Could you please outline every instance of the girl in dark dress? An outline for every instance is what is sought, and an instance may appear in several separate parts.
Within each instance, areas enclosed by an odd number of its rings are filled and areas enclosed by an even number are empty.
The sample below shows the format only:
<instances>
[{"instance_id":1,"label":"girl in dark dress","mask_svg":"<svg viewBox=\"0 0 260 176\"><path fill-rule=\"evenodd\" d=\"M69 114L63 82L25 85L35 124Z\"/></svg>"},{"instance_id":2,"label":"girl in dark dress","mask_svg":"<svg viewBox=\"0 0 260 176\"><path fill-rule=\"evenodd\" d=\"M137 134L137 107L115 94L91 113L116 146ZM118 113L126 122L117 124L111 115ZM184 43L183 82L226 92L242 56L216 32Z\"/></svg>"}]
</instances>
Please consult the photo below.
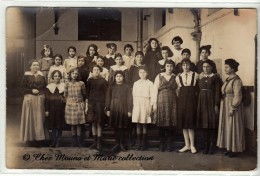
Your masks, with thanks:
<instances>
[{"instance_id":1,"label":"girl in dark dress","mask_svg":"<svg viewBox=\"0 0 260 176\"><path fill-rule=\"evenodd\" d=\"M198 75L199 74L203 72L203 64L202 66L203 61L208 60L211 62L212 62L212 73L217 73L217 70L215 62L209 59L208 57L209 57L211 53L210 48L211 50L211 45L207 45L200 47L199 52L200 52L201 60L198 61L196 65Z\"/></svg>"},{"instance_id":2,"label":"girl in dark dress","mask_svg":"<svg viewBox=\"0 0 260 176\"><path fill-rule=\"evenodd\" d=\"M183 49L181 54L182 56L182 60L185 59L190 59L191 53L191 52L188 48L184 48L186 49ZM178 75L183 72L182 66L180 61L176 66L176 72L175 70L176 75ZM191 61L191 66L190 70L194 72L198 72L197 71L196 65L192 62Z\"/></svg>"},{"instance_id":3,"label":"girl in dark dress","mask_svg":"<svg viewBox=\"0 0 260 176\"><path fill-rule=\"evenodd\" d=\"M114 59L115 59L115 54L117 50L117 45L114 43L109 43L106 45L108 49L108 53L104 58L104 64L103 68L104 67L109 70L110 70L110 68L111 66L116 64L116 63Z\"/></svg>"},{"instance_id":4,"label":"girl in dark dress","mask_svg":"<svg viewBox=\"0 0 260 176\"><path fill-rule=\"evenodd\" d=\"M185 142L185 146L181 149L180 148L179 152L184 152L190 149L192 153L196 153L197 152L194 144L194 130L196 125L196 121L197 99L197 83L198 75L194 72L190 71L191 61L188 59L183 59L181 63L183 69L183 73L176 77L176 81L178 85L178 92L177 90L178 98L178 106L177 115L177 126L179 129L183 129L183 133Z\"/></svg>"},{"instance_id":5,"label":"girl in dark dress","mask_svg":"<svg viewBox=\"0 0 260 176\"><path fill-rule=\"evenodd\" d=\"M167 138L167 146L166 150L171 152L171 139L174 127L176 127L177 119L177 100L176 91L177 87L176 80L175 81L176 76L173 74L175 65L173 61L169 60L165 62L165 71L162 73L158 74L154 82L154 90L153 107L155 116L153 120L153 123L157 125L159 128L160 142L160 146L159 150L164 152L165 148L165 141Z\"/></svg>"},{"instance_id":6,"label":"girl in dark dress","mask_svg":"<svg viewBox=\"0 0 260 176\"><path fill-rule=\"evenodd\" d=\"M114 151L120 149L124 152L126 150L123 144L123 142L125 135L124 135L129 123L129 118L131 118L132 112L132 108L133 104L132 99L132 92L130 86L125 83L124 82L124 72L122 71L116 71L114 75L115 77L115 83L111 85L110 86L107 92L106 97L106 106L107 116L111 118L111 126L115 128L116 144L112 149Z\"/></svg>"},{"instance_id":7,"label":"girl in dark dress","mask_svg":"<svg viewBox=\"0 0 260 176\"><path fill-rule=\"evenodd\" d=\"M88 70L89 70L94 66L97 59L98 53L98 49L97 45L93 44L90 44L87 49L86 54L86 61L85 65L87 66Z\"/></svg>"},{"instance_id":8,"label":"girl in dark dress","mask_svg":"<svg viewBox=\"0 0 260 176\"><path fill-rule=\"evenodd\" d=\"M92 77L88 79L87 86L86 106L87 108L86 113L90 120L87 120L87 122L92 123L92 132L94 140L93 144L90 146L90 150L91 149L97 148L99 150L103 149L102 148L101 142L102 134L102 128L104 121L105 96L107 91L108 83L105 79L100 76L100 72L103 71L101 67L97 65L94 65L92 69L91 68Z\"/></svg>"},{"instance_id":9,"label":"girl in dark dress","mask_svg":"<svg viewBox=\"0 0 260 176\"><path fill-rule=\"evenodd\" d=\"M78 56L77 60L77 64L80 77L80 81L84 82L85 86L87 85L87 80L89 76L89 70L86 64L86 60L84 56L83 55L79 55L81 56Z\"/></svg>"},{"instance_id":10,"label":"girl in dark dress","mask_svg":"<svg viewBox=\"0 0 260 176\"><path fill-rule=\"evenodd\" d=\"M218 116L221 93L221 81L219 77L215 74L212 73L212 64L213 63L208 60L207 60L203 62L203 70L204 70L199 76L199 80L198 82L200 90L198 98L197 119L197 128L202 129L203 136L204 140L204 154L213 154L216 143L216 132L218 125Z\"/></svg>"},{"instance_id":11,"label":"girl in dark dress","mask_svg":"<svg viewBox=\"0 0 260 176\"><path fill-rule=\"evenodd\" d=\"M152 38L148 41L148 45L146 51L146 52L143 63L148 67L149 75L149 80L151 80L153 82L158 73L157 72L158 60L159 62L160 56L160 47L159 42L156 38Z\"/></svg>"},{"instance_id":12,"label":"girl in dark dress","mask_svg":"<svg viewBox=\"0 0 260 176\"><path fill-rule=\"evenodd\" d=\"M55 81L47 86L47 87L45 103L45 113L47 122L47 126L51 131L51 139L52 141L50 147L58 147L60 142L60 139L62 135L62 130L65 126L65 117L64 119L65 107L64 88L65 84L61 81L62 77L62 73L58 70L55 70L52 72L51 79Z\"/></svg>"}]
</instances>

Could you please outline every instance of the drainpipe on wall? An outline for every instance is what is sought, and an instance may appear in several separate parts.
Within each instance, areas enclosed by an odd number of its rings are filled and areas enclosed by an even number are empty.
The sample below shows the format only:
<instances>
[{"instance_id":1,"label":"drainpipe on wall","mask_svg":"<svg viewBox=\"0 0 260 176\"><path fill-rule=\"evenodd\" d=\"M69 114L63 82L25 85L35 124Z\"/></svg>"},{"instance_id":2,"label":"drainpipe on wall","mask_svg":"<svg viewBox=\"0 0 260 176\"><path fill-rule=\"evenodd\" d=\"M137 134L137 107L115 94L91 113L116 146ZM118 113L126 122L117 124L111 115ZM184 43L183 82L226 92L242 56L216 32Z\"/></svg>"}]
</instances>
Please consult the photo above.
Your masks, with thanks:
<instances>
[{"instance_id":1,"label":"drainpipe on wall","mask_svg":"<svg viewBox=\"0 0 260 176\"><path fill-rule=\"evenodd\" d=\"M194 21L195 25L194 28L194 32L191 33L192 36L194 41L196 42L196 62L198 62L200 58L199 50L201 41L201 35L202 35L200 23L200 10L198 9L191 9L191 11L194 17Z\"/></svg>"},{"instance_id":2,"label":"drainpipe on wall","mask_svg":"<svg viewBox=\"0 0 260 176\"><path fill-rule=\"evenodd\" d=\"M139 9L137 13L137 51L143 51L143 9Z\"/></svg>"}]
</instances>

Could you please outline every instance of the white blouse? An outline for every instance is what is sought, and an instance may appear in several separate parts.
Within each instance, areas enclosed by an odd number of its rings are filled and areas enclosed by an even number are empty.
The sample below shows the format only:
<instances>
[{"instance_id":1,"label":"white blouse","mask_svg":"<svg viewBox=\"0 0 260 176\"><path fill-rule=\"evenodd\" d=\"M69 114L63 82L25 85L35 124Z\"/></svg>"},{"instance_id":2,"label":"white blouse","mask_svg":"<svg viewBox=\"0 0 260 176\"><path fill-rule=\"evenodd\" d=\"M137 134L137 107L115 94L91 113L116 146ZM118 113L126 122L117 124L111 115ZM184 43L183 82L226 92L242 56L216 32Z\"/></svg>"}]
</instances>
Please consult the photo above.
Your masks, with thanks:
<instances>
[{"instance_id":1,"label":"white blouse","mask_svg":"<svg viewBox=\"0 0 260 176\"><path fill-rule=\"evenodd\" d=\"M132 65L134 64L134 57L132 56L123 55L123 58L122 56L124 63L124 65L129 69L131 66Z\"/></svg>"},{"instance_id":2,"label":"white blouse","mask_svg":"<svg viewBox=\"0 0 260 176\"><path fill-rule=\"evenodd\" d=\"M191 86L192 78L192 76L194 72L190 71L186 73L184 72L180 74L180 75L176 77L176 82L178 86L178 87L182 87L179 76L181 76L182 80L184 86ZM197 73L195 73L195 75L193 85L194 87L196 84L196 82L199 77Z\"/></svg>"},{"instance_id":3,"label":"white blouse","mask_svg":"<svg viewBox=\"0 0 260 176\"><path fill-rule=\"evenodd\" d=\"M136 97L138 97L151 98L152 100L153 90L153 83L149 80L148 79L144 80L139 79L139 80L134 83L133 88L133 99L134 101ZM151 104L152 106L152 102L151 100Z\"/></svg>"}]
</instances>

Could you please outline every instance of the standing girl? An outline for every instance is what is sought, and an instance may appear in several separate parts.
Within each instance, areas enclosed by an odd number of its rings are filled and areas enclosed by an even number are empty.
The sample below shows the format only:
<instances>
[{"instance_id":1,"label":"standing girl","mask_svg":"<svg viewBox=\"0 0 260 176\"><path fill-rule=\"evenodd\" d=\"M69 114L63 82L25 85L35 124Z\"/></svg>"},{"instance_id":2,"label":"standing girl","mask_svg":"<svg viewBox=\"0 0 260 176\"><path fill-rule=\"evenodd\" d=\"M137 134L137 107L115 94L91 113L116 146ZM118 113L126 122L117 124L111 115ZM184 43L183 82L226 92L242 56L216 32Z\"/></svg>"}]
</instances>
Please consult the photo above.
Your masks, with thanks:
<instances>
[{"instance_id":1,"label":"standing girl","mask_svg":"<svg viewBox=\"0 0 260 176\"><path fill-rule=\"evenodd\" d=\"M188 59L183 59L181 63L182 65L183 71L180 75L176 77L176 81L178 85L178 89L177 92L178 96L177 125L178 128L183 129L183 133L185 142L185 146L181 149L180 148L179 152L184 152L190 149L192 153L197 153L194 143L195 138L194 131L196 125L197 101L197 83L198 75L194 72L190 71L191 63L192 62Z\"/></svg>"},{"instance_id":2,"label":"standing girl","mask_svg":"<svg viewBox=\"0 0 260 176\"><path fill-rule=\"evenodd\" d=\"M221 94L220 88L221 84L221 80L220 79L217 75L212 73L212 67L213 67L212 63L208 60L207 60L203 62L203 72L199 75L199 79L198 82L200 90L198 98L197 116L196 127L202 130L204 141L204 154L213 154L216 143L216 130L218 126L218 118L219 106Z\"/></svg>"},{"instance_id":3,"label":"standing girl","mask_svg":"<svg viewBox=\"0 0 260 176\"><path fill-rule=\"evenodd\" d=\"M100 76L106 80L107 82L109 78L109 70L104 67L103 68L104 62L104 58L101 56L97 56L97 60L95 61L96 65L101 66L99 67L103 70L100 72ZM89 78L93 77L91 71L89 74Z\"/></svg>"},{"instance_id":4,"label":"standing girl","mask_svg":"<svg viewBox=\"0 0 260 176\"><path fill-rule=\"evenodd\" d=\"M81 124L85 124L85 102L84 102L86 95L86 91L85 87L84 82L80 81L79 72L77 68L72 68L68 73L68 78L69 82L66 83L65 87L64 94L66 98L65 117L65 120L68 125L71 125L72 137L72 147L74 147L77 145L82 148L81 137Z\"/></svg>"},{"instance_id":5,"label":"standing girl","mask_svg":"<svg viewBox=\"0 0 260 176\"><path fill-rule=\"evenodd\" d=\"M116 64L114 58L115 60L115 54L117 50L117 45L114 43L109 43L106 45L108 49L108 53L104 58L104 67L109 70L110 70L110 68L111 66Z\"/></svg>"},{"instance_id":6,"label":"standing girl","mask_svg":"<svg viewBox=\"0 0 260 176\"><path fill-rule=\"evenodd\" d=\"M42 58L39 60L40 66L40 70L42 73L47 83L48 77L48 73L50 69L50 67L54 64L53 57L53 52L52 48L48 45L44 45L44 47L42 51L41 50L41 54Z\"/></svg>"},{"instance_id":7,"label":"standing girl","mask_svg":"<svg viewBox=\"0 0 260 176\"><path fill-rule=\"evenodd\" d=\"M245 126L244 111L242 101L242 88L243 84L240 78L236 73L238 70L239 63L233 59L226 59L225 62L225 72L228 76L227 80L224 83L221 89L222 97L220 109L219 124L217 144L218 148L225 148L226 150L225 156L226 154L230 157L234 157L238 152L243 152L245 149Z\"/></svg>"},{"instance_id":8,"label":"standing girl","mask_svg":"<svg viewBox=\"0 0 260 176\"><path fill-rule=\"evenodd\" d=\"M49 85L51 83L55 81L52 79L52 75L53 71L58 70L62 73L61 82L65 82L65 80L67 77L66 69L65 68L62 64L62 60L63 60L62 56L60 54L56 54L54 57L54 65L51 66L48 74L48 83Z\"/></svg>"},{"instance_id":9,"label":"standing girl","mask_svg":"<svg viewBox=\"0 0 260 176\"><path fill-rule=\"evenodd\" d=\"M165 140L167 137L167 146L166 150L171 151L171 139L174 127L176 126L177 117L177 98L176 93L177 85L175 80L176 76L173 74L175 66L174 62L171 60L167 60L165 63L165 72L158 74L155 80L154 85L154 93L153 104L154 116L153 123L157 125L159 128L160 143L160 147L159 150L164 152L165 148Z\"/></svg>"},{"instance_id":10,"label":"standing girl","mask_svg":"<svg viewBox=\"0 0 260 176\"><path fill-rule=\"evenodd\" d=\"M65 126L65 122L64 115L65 105L64 90L65 84L61 81L62 77L62 73L58 70L54 70L52 73L51 78L55 82L48 84L46 93L45 106L45 112L47 123L49 130L51 130L51 139L52 141L50 146L53 147L58 147L60 142L60 139L62 135L62 130Z\"/></svg>"},{"instance_id":11,"label":"standing girl","mask_svg":"<svg viewBox=\"0 0 260 176\"><path fill-rule=\"evenodd\" d=\"M65 58L64 65L66 69L67 73L73 68L76 68L77 66L77 61L76 52L76 48L74 46L70 46L67 51L68 53L68 57L66 60Z\"/></svg>"},{"instance_id":12,"label":"standing girl","mask_svg":"<svg viewBox=\"0 0 260 176\"><path fill-rule=\"evenodd\" d=\"M30 145L30 142L39 141L45 140L47 137L45 134L44 122L45 118L44 113L44 98L45 100L44 92L46 84L45 79L43 75L39 70L40 66L39 62L36 60L34 60L29 63L30 67L30 71L26 71L23 77L22 81L21 90L24 96L24 100L23 101L21 117L20 136L20 140L26 142Z\"/></svg>"},{"instance_id":13,"label":"standing girl","mask_svg":"<svg viewBox=\"0 0 260 176\"><path fill-rule=\"evenodd\" d=\"M165 64L167 60L171 60L168 58L173 56L173 52L171 50L168 46L163 46L161 49L161 60L158 61L158 65L156 66L158 66L157 71L158 74L165 71ZM175 66L175 63L174 64ZM174 69L175 71L175 68Z\"/></svg>"},{"instance_id":14,"label":"standing girl","mask_svg":"<svg viewBox=\"0 0 260 176\"><path fill-rule=\"evenodd\" d=\"M128 70L134 63L134 57L132 55L133 50L134 52L133 46L130 44L126 44L124 47L124 52L125 54L123 56L123 61L125 66L127 66Z\"/></svg>"},{"instance_id":15,"label":"standing girl","mask_svg":"<svg viewBox=\"0 0 260 176\"><path fill-rule=\"evenodd\" d=\"M79 55L81 56L78 56L77 61L78 69L80 77L80 81L84 82L85 88L87 85L87 80L89 76L89 71L87 67L85 57L83 55Z\"/></svg>"},{"instance_id":16,"label":"standing girl","mask_svg":"<svg viewBox=\"0 0 260 176\"><path fill-rule=\"evenodd\" d=\"M110 67L109 74L109 83L113 83L115 79L115 72L120 70L123 71L125 76L124 77L125 81L127 82L128 79L127 78L128 74L127 76L127 68L124 64L123 66L123 59L121 54L119 53L118 52L115 56L115 60L116 64Z\"/></svg>"},{"instance_id":17,"label":"standing girl","mask_svg":"<svg viewBox=\"0 0 260 176\"><path fill-rule=\"evenodd\" d=\"M93 64L94 66L97 59L98 53L98 49L97 45L93 44L90 44L87 49L86 54L86 63L85 63L88 69L90 70L93 66Z\"/></svg>"},{"instance_id":18,"label":"standing girl","mask_svg":"<svg viewBox=\"0 0 260 176\"><path fill-rule=\"evenodd\" d=\"M94 142L90 147L90 149L96 148L101 151L102 147L101 141L102 135L102 128L104 120L105 98L106 93L108 85L107 81L99 75L102 70L101 66L96 65L92 67L91 71L92 77L88 79L87 86L87 98L86 102L87 110L86 109L88 122L92 123L92 132L94 140Z\"/></svg>"},{"instance_id":19,"label":"standing girl","mask_svg":"<svg viewBox=\"0 0 260 176\"><path fill-rule=\"evenodd\" d=\"M111 121L111 126L115 128L116 144L113 148L112 150L115 151L119 149L123 151L125 151L126 150L123 144L124 136L126 135L124 135L128 126L129 120L131 116L132 108L132 94L130 86L125 83L124 82L124 72L122 71L116 71L114 75L115 77L115 83L111 84L107 92L106 99L106 106L107 116L111 118L110 123Z\"/></svg>"},{"instance_id":20,"label":"standing girl","mask_svg":"<svg viewBox=\"0 0 260 176\"><path fill-rule=\"evenodd\" d=\"M190 59L191 55L191 51L187 48L186 48L182 50L181 55L182 56L182 60L185 59ZM183 72L182 66L180 61L176 66L176 75L178 75ZM192 62L191 61L191 66L190 70L194 72L198 72L197 71L196 65Z\"/></svg>"},{"instance_id":21,"label":"standing girl","mask_svg":"<svg viewBox=\"0 0 260 176\"><path fill-rule=\"evenodd\" d=\"M179 36L175 36L172 40L172 44L174 47L174 51L173 49L174 55L173 60L176 64L177 63L181 62L182 56L181 57L182 53L181 55L183 48L181 46L183 43L183 39Z\"/></svg>"},{"instance_id":22,"label":"standing girl","mask_svg":"<svg viewBox=\"0 0 260 176\"><path fill-rule=\"evenodd\" d=\"M149 80L147 79L148 75L148 69L145 67L139 67L139 75L140 79L134 83L133 88L133 105L132 122L137 124L136 125L137 141L136 145L136 149L139 150L141 149L144 150L146 149L147 128L147 124L151 123L152 102L151 99L153 92L153 83Z\"/></svg>"},{"instance_id":23,"label":"standing girl","mask_svg":"<svg viewBox=\"0 0 260 176\"><path fill-rule=\"evenodd\" d=\"M153 82L157 74L157 68L158 62L160 58L160 49L159 42L156 38L152 38L148 41L148 45L146 51L146 52L143 63L148 67L149 75L149 79Z\"/></svg>"},{"instance_id":24,"label":"standing girl","mask_svg":"<svg viewBox=\"0 0 260 176\"><path fill-rule=\"evenodd\" d=\"M144 65L143 63L144 55L142 51L137 51L135 54L135 61L134 65L131 66L128 73L129 76L128 80L129 86L130 84L132 88L134 83L134 82L139 80L140 79L139 74L139 67L143 67Z\"/></svg>"},{"instance_id":25,"label":"standing girl","mask_svg":"<svg viewBox=\"0 0 260 176\"><path fill-rule=\"evenodd\" d=\"M217 70L215 62L209 59L208 57L209 57L211 53L210 48L211 50L211 45L208 45L200 47L199 52L200 52L201 60L198 61L196 65L198 75L199 74L202 72L203 72L203 67L202 65L203 61L208 60L211 62L212 62L213 67L212 69L212 73L217 73Z\"/></svg>"}]
</instances>

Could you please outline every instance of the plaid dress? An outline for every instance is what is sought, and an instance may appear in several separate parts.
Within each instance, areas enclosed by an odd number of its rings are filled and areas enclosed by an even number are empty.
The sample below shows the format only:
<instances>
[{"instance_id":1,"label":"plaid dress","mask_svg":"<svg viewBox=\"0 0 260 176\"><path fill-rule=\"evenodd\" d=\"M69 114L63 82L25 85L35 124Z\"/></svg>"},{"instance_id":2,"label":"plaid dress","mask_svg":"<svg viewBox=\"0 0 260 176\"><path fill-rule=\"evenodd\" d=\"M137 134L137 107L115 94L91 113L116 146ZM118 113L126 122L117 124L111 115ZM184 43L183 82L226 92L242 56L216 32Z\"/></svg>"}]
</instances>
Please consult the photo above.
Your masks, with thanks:
<instances>
[{"instance_id":1,"label":"plaid dress","mask_svg":"<svg viewBox=\"0 0 260 176\"><path fill-rule=\"evenodd\" d=\"M69 82L67 83L65 87L64 93L67 98L65 110L65 120L67 124L71 125L75 125L84 124L85 122L85 104L84 99L86 95L86 89L84 83L81 81L77 82L73 82L75 83Z\"/></svg>"},{"instance_id":2,"label":"plaid dress","mask_svg":"<svg viewBox=\"0 0 260 176\"><path fill-rule=\"evenodd\" d=\"M177 86L174 75L173 74L168 82L163 75L159 74L159 83L157 99L157 109L155 113L154 122L157 126L163 127L172 126L176 126L177 112L177 99L176 92Z\"/></svg>"}]
</instances>

